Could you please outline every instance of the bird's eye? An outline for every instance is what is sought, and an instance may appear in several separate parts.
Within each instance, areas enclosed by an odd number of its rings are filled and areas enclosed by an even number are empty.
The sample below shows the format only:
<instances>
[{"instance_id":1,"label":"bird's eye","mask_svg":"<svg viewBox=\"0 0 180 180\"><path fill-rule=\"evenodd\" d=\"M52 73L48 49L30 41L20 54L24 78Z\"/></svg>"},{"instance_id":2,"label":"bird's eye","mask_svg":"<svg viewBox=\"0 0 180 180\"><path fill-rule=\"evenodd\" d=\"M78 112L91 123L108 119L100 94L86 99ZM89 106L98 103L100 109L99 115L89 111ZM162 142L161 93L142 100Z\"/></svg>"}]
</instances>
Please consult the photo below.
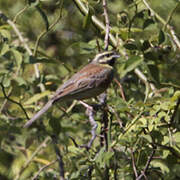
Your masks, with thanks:
<instances>
[{"instance_id":1,"label":"bird's eye","mask_svg":"<svg viewBox=\"0 0 180 180\"><path fill-rule=\"evenodd\" d=\"M115 59L114 58L110 60L108 64L111 66L113 66L115 62Z\"/></svg>"}]
</instances>

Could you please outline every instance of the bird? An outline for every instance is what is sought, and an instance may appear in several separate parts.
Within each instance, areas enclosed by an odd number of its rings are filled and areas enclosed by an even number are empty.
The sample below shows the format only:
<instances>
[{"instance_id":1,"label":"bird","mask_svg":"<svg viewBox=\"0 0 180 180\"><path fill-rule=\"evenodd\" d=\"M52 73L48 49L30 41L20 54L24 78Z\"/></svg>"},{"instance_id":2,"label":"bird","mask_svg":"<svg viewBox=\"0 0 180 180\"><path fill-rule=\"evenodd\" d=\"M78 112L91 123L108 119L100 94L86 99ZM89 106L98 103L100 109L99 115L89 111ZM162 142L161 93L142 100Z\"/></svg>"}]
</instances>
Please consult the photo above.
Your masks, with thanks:
<instances>
[{"instance_id":1,"label":"bird","mask_svg":"<svg viewBox=\"0 0 180 180\"><path fill-rule=\"evenodd\" d=\"M32 123L38 119L50 108L58 101L77 100L82 100L87 99L98 96L99 95L105 91L108 87L113 79L114 72L114 68L113 67L116 59L120 57L120 55L114 51L106 51L96 54L92 61L76 73L73 76L57 89L52 97L44 106L41 110L40 110L29 120L28 120L24 126L26 128L32 125Z\"/></svg>"}]
</instances>

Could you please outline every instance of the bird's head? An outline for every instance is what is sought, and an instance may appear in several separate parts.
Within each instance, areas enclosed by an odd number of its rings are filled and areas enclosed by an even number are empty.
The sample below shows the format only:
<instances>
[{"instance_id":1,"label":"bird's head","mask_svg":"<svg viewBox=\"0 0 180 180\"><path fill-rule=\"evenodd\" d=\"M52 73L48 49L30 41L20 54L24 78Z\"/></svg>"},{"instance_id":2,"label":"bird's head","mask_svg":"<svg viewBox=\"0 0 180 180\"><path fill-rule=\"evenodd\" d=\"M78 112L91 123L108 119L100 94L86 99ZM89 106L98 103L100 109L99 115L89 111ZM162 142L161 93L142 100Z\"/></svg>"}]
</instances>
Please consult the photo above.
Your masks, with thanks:
<instances>
[{"instance_id":1,"label":"bird's head","mask_svg":"<svg viewBox=\"0 0 180 180\"><path fill-rule=\"evenodd\" d=\"M99 53L96 55L92 61L92 63L105 64L107 64L113 66L117 57L118 58L121 56L114 51L104 51L106 52Z\"/></svg>"}]
</instances>

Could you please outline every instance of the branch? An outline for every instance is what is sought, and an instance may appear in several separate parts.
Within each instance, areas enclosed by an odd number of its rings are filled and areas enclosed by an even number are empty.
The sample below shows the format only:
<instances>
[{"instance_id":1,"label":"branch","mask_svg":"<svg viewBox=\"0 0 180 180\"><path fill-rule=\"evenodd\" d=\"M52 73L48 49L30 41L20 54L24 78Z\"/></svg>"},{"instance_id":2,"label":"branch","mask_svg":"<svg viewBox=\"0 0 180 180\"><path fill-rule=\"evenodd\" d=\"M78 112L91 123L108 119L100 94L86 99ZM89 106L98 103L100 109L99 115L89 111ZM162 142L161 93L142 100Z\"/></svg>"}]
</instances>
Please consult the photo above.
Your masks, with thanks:
<instances>
[{"instance_id":1,"label":"branch","mask_svg":"<svg viewBox=\"0 0 180 180\"><path fill-rule=\"evenodd\" d=\"M33 55L36 56L36 54L40 40L41 40L41 38L51 31L56 24L58 23L62 16L62 7L63 1L61 1L60 7L60 11L58 16L56 20L49 26L48 30L43 30L45 31L41 32L36 41L34 50Z\"/></svg>"},{"instance_id":2,"label":"branch","mask_svg":"<svg viewBox=\"0 0 180 180\"><path fill-rule=\"evenodd\" d=\"M177 36L176 35L175 30L174 32L173 27L168 24L168 22L170 19L169 17L167 21L167 22L153 10L147 2L146 0L143 0L143 2L147 9L150 10L150 11L152 14L154 16L168 29L172 39L173 39L174 42L177 48L180 50L180 42ZM180 3L178 2L174 10L175 10Z\"/></svg>"},{"instance_id":3,"label":"branch","mask_svg":"<svg viewBox=\"0 0 180 180\"><path fill-rule=\"evenodd\" d=\"M52 136L51 136L54 147L55 152L56 152L57 159L59 164L59 168L60 172L59 170L60 177L60 180L65 180L64 175L64 165L63 161L62 156L59 149L57 145L57 139L55 135L54 135Z\"/></svg>"},{"instance_id":4,"label":"branch","mask_svg":"<svg viewBox=\"0 0 180 180\"><path fill-rule=\"evenodd\" d=\"M21 175L31 162L34 158L40 151L43 147L46 147L46 145L50 139L51 138L47 137L45 139L37 148L33 153L29 159L27 161L20 171L15 178L15 180L18 180L19 179Z\"/></svg>"},{"instance_id":5,"label":"branch","mask_svg":"<svg viewBox=\"0 0 180 180\"><path fill-rule=\"evenodd\" d=\"M105 47L105 48L103 49L108 50L109 40L110 25L108 14L107 9L107 5L106 0L103 0L103 5L105 20L106 28L104 41Z\"/></svg>"},{"instance_id":6,"label":"branch","mask_svg":"<svg viewBox=\"0 0 180 180\"><path fill-rule=\"evenodd\" d=\"M14 22L10 20L7 16L0 11L0 18L1 18L10 25L18 37L20 41L28 53L30 57L31 56L33 55L33 54L31 50L24 39L19 30L16 26ZM39 64L37 63L35 64L34 65L35 72L36 78L40 79L38 78L40 78L40 74L39 67L38 68ZM40 86L41 91L43 92L45 89L44 85L41 83Z\"/></svg>"},{"instance_id":7,"label":"branch","mask_svg":"<svg viewBox=\"0 0 180 180\"><path fill-rule=\"evenodd\" d=\"M33 176L32 180L36 180L41 172L50 166L57 162L57 159L53 161L39 169L39 171Z\"/></svg>"},{"instance_id":8,"label":"branch","mask_svg":"<svg viewBox=\"0 0 180 180\"><path fill-rule=\"evenodd\" d=\"M155 146L152 152L147 161L144 169L141 173L136 179L136 180L140 180L143 176L145 176L146 171L147 171L152 160L155 153Z\"/></svg>"},{"instance_id":9,"label":"branch","mask_svg":"<svg viewBox=\"0 0 180 180\"><path fill-rule=\"evenodd\" d=\"M135 162L134 153L132 149L131 150L131 156L133 169L136 179L138 176L137 170Z\"/></svg>"},{"instance_id":10,"label":"branch","mask_svg":"<svg viewBox=\"0 0 180 180\"><path fill-rule=\"evenodd\" d=\"M0 87L1 86L4 97L9 101L17 105L21 108L25 115L27 119L29 119L28 114L27 114L25 109L24 108L22 104L14 100L9 97L9 92L8 95L6 94L5 89L3 83L0 83ZM1 107L1 109L2 109L2 108Z\"/></svg>"}]
</instances>

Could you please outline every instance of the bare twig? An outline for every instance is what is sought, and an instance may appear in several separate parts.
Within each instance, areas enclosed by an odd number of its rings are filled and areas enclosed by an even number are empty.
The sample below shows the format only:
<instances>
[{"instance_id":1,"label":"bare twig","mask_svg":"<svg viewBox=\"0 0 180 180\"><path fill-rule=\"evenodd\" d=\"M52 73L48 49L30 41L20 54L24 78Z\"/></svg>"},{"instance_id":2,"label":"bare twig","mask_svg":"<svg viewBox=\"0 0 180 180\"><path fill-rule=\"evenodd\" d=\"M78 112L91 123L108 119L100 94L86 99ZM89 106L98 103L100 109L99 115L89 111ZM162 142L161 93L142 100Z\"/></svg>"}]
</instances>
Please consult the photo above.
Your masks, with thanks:
<instances>
[{"instance_id":1,"label":"bare twig","mask_svg":"<svg viewBox=\"0 0 180 180\"><path fill-rule=\"evenodd\" d=\"M28 5L27 5L17 13L13 19L13 23L16 23L17 18L30 6Z\"/></svg>"},{"instance_id":2,"label":"bare twig","mask_svg":"<svg viewBox=\"0 0 180 180\"><path fill-rule=\"evenodd\" d=\"M59 149L57 145L57 139L55 135L54 135L52 136L51 136L54 147L55 153L56 151L57 160L59 164L59 168L60 172L59 170L60 177L60 180L65 180L64 175L64 165L63 161L62 156Z\"/></svg>"},{"instance_id":3,"label":"bare twig","mask_svg":"<svg viewBox=\"0 0 180 180\"><path fill-rule=\"evenodd\" d=\"M166 27L170 22L175 11L176 11L180 4L180 2L177 2L175 7L173 8L168 16L167 20L166 21L166 25L165 23L164 28L166 28Z\"/></svg>"},{"instance_id":4,"label":"bare twig","mask_svg":"<svg viewBox=\"0 0 180 180\"><path fill-rule=\"evenodd\" d=\"M23 167L20 171L15 178L15 180L18 180L19 179L21 175L31 162L34 158L41 150L42 148L46 147L47 144L50 139L51 138L47 137L45 139L37 148L33 153L31 156L27 161Z\"/></svg>"},{"instance_id":5,"label":"bare twig","mask_svg":"<svg viewBox=\"0 0 180 180\"><path fill-rule=\"evenodd\" d=\"M106 0L104 0L102 1L103 5L105 20L106 28L104 42L105 46L104 49L107 50L108 50L109 40L110 25L108 14L107 9L107 4Z\"/></svg>"},{"instance_id":6,"label":"bare twig","mask_svg":"<svg viewBox=\"0 0 180 180\"><path fill-rule=\"evenodd\" d=\"M137 170L135 162L134 153L132 149L131 150L131 156L133 169L136 179L138 176Z\"/></svg>"},{"instance_id":7,"label":"bare twig","mask_svg":"<svg viewBox=\"0 0 180 180\"><path fill-rule=\"evenodd\" d=\"M136 179L136 180L140 180L144 175L145 178L146 171L147 171L152 160L155 153L155 146L152 152L147 161L144 169L141 173Z\"/></svg>"},{"instance_id":8,"label":"bare twig","mask_svg":"<svg viewBox=\"0 0 180 180\"><path fill-rule=\"evenodd\" d=\"M78 145L73 137L69 136L73 142L76 147L81 148L86 148L86 150L89 150L91 147L97 135L96 134L97 124L95 120L94 119L94 115L95 111L94 111L93 107L87 104L82 101L79 101L79 103L83 105L86 109L86 114L88 115L89 119L89 121L92 127L91 130L91 134L92 136L90 140L87 144L82 145Z\"/></svg>"},{"instance_id":9,"label":"bare twig","mask_svg":"<svg viewBox=\"0 0 180 180\"><path fill-rule=\"evenodd\" d=\"M121 84L118 80L117 78L114 78L115 83L116 82L120 89L121 96L124 101L126 101L126 99L124 93L123 88Z\"/></svg>"},{"instance_id":10,"label":"bare twig","mask_svg":"<svg viewBox=\"0 0 180 180\"><path fill-rule=\"evenodd\" d=\"M21 108L25 115L27 119L29 119L28 114L27 114L25 109L24 108L22 104L10 98L9 95L6 94L5 89L3 83L0 83L0 87L1 86L4 97L9 101L17 105ZM9 94L9 93L8 92L8 94Z\"/></svg>"},{"instance_id":11,"label":"bare twig","mask_svg":"<svg viewBox=\"0 0 180 180\"><path fill-rule=\"evenodd\" d=\"M11 94L13 88L11 87L10 87L7 94L6 93L4 95L5 99L1 106L0 111L0 113L2 113L4 109L4 108L6 105L8 101L9 100L5 97L9 97ZM3 91L5 92L5 90Z\"/></svg>"},{"instance_id":12,"label":"bare twig","mask_svg":"<svg viewBox=\"0 0 180 180\"><path fill-rule=\"evenodd\" d=\"M50 166L57 162L57 159L44 166L40 168L38 172L33 176L31 180L36 180L41 172L43 171Z\"/></svg>"},{"instance_id":13,"label":"bare twig","mask_svg":"<svg viewBox=\"0 0 180 180\"><path fill-rule=\"evenodd\" d=\"M89 117L89 121L92 127L91 132L92 137L91 138L87 145L88 150L92 145L92 144L94 141L97 135L96 134L96 130L98 125L97 124L95 120L94 119L94 112L92 108L92 110L88 109L87 108L87 113Z\"/></svg>"}]
</instances>

